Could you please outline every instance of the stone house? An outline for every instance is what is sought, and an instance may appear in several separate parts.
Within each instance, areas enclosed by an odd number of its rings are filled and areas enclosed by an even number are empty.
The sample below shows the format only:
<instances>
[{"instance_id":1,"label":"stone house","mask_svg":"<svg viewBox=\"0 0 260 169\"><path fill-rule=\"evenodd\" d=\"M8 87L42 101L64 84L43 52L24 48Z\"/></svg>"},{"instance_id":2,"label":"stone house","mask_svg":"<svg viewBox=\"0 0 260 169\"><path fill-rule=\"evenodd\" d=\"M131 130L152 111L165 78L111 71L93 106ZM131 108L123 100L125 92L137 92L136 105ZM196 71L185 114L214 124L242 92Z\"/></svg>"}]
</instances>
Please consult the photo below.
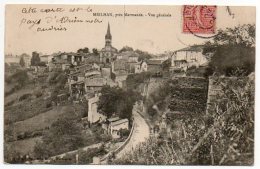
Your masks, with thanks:
<instances>
[{"instance_id":1,"label":"stone house","mask_svg":"<svg viewBox=\"0 0 260 169\"><path fill-rule=\"evenodd\" d=\"M192 66L199 67L199 66L207 64L208 62L207 56L203 55L203 45L196 45L181 49L174 52L173 53L171 57L171 68L172 70L177 69L184 69L184 70Z\"/></svg>"},{"instance_id":2,"label":"stone house","mask_svg":"<svg viewBox=\"0 0 260 169\"><path fill-rule=\"evenodd\" d=\"M111 134L112 138L120 138L120 132L119 134L120 129L125 129L129 130L129 120L127 119L118 119L120 120L111 121L108 128L108 132Z\"/></svg>"},{"instance_id":3,"label":"stone house","mask_svg":"<svg viewBox=\"0 0 260 169\"><path fill-rule=\"evenodd\" d=\"M27 54L23 53L20 57L20 58L23 57L25 64L25 68L29 68L31 64L31 57Z\"/></svg>"},{"instance_id":4,"label":"stone house","mask_svg":"<svg viewBox=\"0 0 260 169\"><path fill-rule=\"evenodd\" d=\"M147 62L146 61L142 61L135 64L135 69L134 73L136 73L147 72L148 68Z\"/></svg>"},{"instance_id":5,"label":"stone house","mask_svg":"<svg viewBox=\"0 0 260 169\"><path fill-rule=\"evenodd\" d=\"M106 117L106 116L98 112L97 107L98 109L98 104L99 98L98 94L95 94L95 96L91 98L88 99L88 120L90 124L93 123L105 121Z\"/></svg>"},{"instance_id":6,"label":"stone house","mask_svg":"<svg viewBox=\"0 0 260 169\"><path fill-rule=\"evenodd\" d=\"M112 71L112 72L118 74L118 73L120 74L124 74L122 73L126 74L127 72L127 60L125 59L119 59L115 60L115 61L111 63Z\"/></svg>"},{"instance_id":7,"label":"stone house","mask_svg":"<svg viewBox=\"0 0 260 169\"><path fill-rule=\"evenodd\" d=\"M42 55L41 57L40 55L41 62L45 63L47 66L48 67L50 63L51 61L52 63L53 55Z\"/></svg>"},{"instance_id":8,"label":"stone house","mask_svg":"<svg viewBox=\"0 0 260 169\"><path fill-rule=\"evenodd\" d=\"M33 72L38 73L42 74L48 70L46 66L31 66L31 68L35 71Z\"/></svg>"},{"instance_id":9,"label":"stone house","mask_svg":"<svg viewBox=\"0 0 260 169\"><path fill-rule=\"evenodd\" d=\"M157 73L162 71L162 66L163 60L148 60L146 61L147 67L147 71L153 73Z\"/></svg>"},{"instance_id":10,"label":"stone house","mask_svg":"<svg viewBox=\"0 0 260 169\"><path fill-rule=\"evenodd\" d=\"M63 52L65 53L59 53L53 56L52 62L54 63L61 64L68 64L76 66L78 66L82 64L84 59L84 54L78 53L72 53L74 52L67 53Z\"/></svg>"},{"instance_id":11,"label":"stone house","mask_svg":"<svg viewBox=\"0 0 260 169\"><path fill-rule=\"evenodd\" d=\"M77 99L81 96L85 94L84 84L85 82L85 77L84 73L80 72L75 72L68 75L68 82L70 94L72 96L76 96Z\"/></svg>"},{"instance_id":12,"label":"stone house","mask_svg":"<svg viewBox=\"0 0 260 169\"><path fill-rule=\"evenodd\" d=\"M104 85L107 85L107 83L106 79L105 79L101 77L97 77L93 78L89 78L85 79L85 90L86 92L90 92L94 93L100 91Z\"/></svg>"},{"instance_id":13,"label":"stone house","mask_svg":"<svg viewBox=\"0 0 260 169\"><path fill-rule=\"evenodd\" d=\"M123 52L118 54L117 56L117 60L126 60L128 62L136 62L134 63L138 62L138 59L139 55L134 51L125 51Z\"/></svg>"},{"instance_id":14,"label":"stone house","mask_svg":"<svg viewBox=\"0 0 260 169\"><path fill-rule=\"evenodd\" d=\"M103 130L104 128L105 133L111 134L112 138L117 139L115 138L120 138L120 129L124 129L129 130L129 120L127 119L121 119L117 116L114 117L113 117L106 119L106 120L102 125Z\"/></svg>"},{"instance_id":15,"label":"stone house","mask_svg":"<svg viewBox=\"0 0 260 169\"><path fill-rule=\"evenodd\" d=\"M102 77L94 77L92 78L86 78L85 81L85 92L88 93L88 92L93 93L99 92L102 88L103 86L108 85L112 87L118 85L110 79Z\"/></svg>"}]
</instances>

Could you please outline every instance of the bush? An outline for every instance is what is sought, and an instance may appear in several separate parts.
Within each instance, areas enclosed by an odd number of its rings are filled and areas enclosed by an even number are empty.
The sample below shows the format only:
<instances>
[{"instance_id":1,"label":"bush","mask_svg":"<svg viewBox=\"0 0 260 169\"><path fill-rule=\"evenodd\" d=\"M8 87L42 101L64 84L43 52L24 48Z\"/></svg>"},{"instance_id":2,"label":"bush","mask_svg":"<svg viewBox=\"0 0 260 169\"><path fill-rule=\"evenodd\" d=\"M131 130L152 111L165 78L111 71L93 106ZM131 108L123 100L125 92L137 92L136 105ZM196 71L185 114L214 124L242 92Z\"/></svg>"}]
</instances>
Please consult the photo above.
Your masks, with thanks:
<instances>
[{"instance_id":1,"label":"bush","mask_svg":"<svg viewBox=\"0 0 260 169\"><path fill-rule=\"evenodd\" d=\"M29 76L28 78L27 71L25 70L21 70L14 73L14 74L9 77L6 77L5 80L6 83L18 83L22 85L24 85L27 81L28 83Z\"/></svg>"},{"instance_id":2,"label":"bush","mask_svg":"<svg viewBox=\"0 0 260 169\"><path fill-rule=\"evenodd\" d=\"M120 129L119 131L120 137L128 137L130 133L130 130L126 129Z\"/></svg>"},{"instance_id":3,"label":"bush","mask_svg":"<svg viewBox=\"0 0 260 169\"><path fill-rule=\"evenodd\" d=\"M49 88L45 85L41 86L41 89L44 89Z\"/></svg>"},{"instance_id":4,"label":"bush","mask_svg":"<svg viewBox=\"0 0 260 169\"><path fill-rule=\"evenodd\" d=\"M42 97L41 96L44 94L42 92L38 91L33 94L37 97L36 98Z\"/></svg>"},{"instance_id":5,"label":"bush","mask_svg":"<svg viewBox=\"0 0 260 169\"><path fill-rule=\"evenodd\" d=\"M49 103L46 103L46 108L48 108L52 107L52 103L51 102L47 102Z\"/></svg>"},{"instance_id":6,"label":"bush","mask_svg":"<svg viewBox=\"0 0 260 169\"><path fill-rule=\"evenodd\" d=\"M136 91L136 90L140 84L144 83L146 80L151 79L149 78L153 75L149 72L141 72L143 73L136 74L132 74L128 75L126 81L127 89L130 90Z\"/></svg>"},{"instance_id":7,"label":"bush","mask_svg":"<svg viewBox=\"0 0 260 169\"><path fill-rule=\"evenodd\" d=\"M105 155L107 152L104 147L104 146L99 147L101 148L91 148L86 151L79 151L79 164L87 164L92 163L93 159L94 156L98 156Z\"/></svg>"},{"instance_id":8,"label":"bush","mask_svg":"<svg viewBox=\"0 0 260 169\"><path fill-rule=\"evenodd\" d=\"M4 105L7 107L13 105L15 102L15 100L13 100L11 101Z\"/></svg>"},{"instance_id":9,"label":"bush","mask_svg":"<svg viewBox=\"0 0 260 169\"><path fill-rule=\"evenodd\" d=\"M213 73L217 73L221 75L230 76L246 76L255 71L255 25L247 24L243 25L240 25L236 27L232 28L227 28L224 30L218 30L217 36L214 37L212 41L206 42L203 50L203 54L211 57L209 64L209 68L210 68L206 74L212 75Z\"/></svg>"},{"instance_id":10,"label":"bush","mask_svg":"<svg viewBox=\"0 0 260 169\"><path fill-rule=\"evenodd\" d=\"M125 91L122 89L117 87L103 86L101 92L101 96L98 103L98 110L99 112L103 112L108 118L112 116L115 112L120 118L128 118L130 121L132 114L132 109L135 102L140 99L140 95L137 93L130 90ZM127 96L129 97L124 97Z\"/></svg>"},{"instance_id":11,"label":"bush","mask_svg":"<svg viewBox=\"0 0 260 169\"><path fill-rule=\"evenodd\" d=\"M25 100L26 99L31 98L32 94L28 93L23 95L19 98L19 101Z\"/></svg>"},{"instance_id":12,"label":"bush","mask_svg":"<svg viewBox=\"0 0 260 169\"><path fill-rule=\"evenodd\" d=\"M48 131L49 132L44 133L43 138L42 146L40 151L39 152L39 147L35 147L38 149L35 149L35 153L38 153L37 156L41 156L40 152L43 151L47 156L51 156L59 154L77 149L83 146L84 146L84 140L81 132L81 128L76 121L67 117L64 117L59 119L53 123Z\"/></svg>"}]
</instances>

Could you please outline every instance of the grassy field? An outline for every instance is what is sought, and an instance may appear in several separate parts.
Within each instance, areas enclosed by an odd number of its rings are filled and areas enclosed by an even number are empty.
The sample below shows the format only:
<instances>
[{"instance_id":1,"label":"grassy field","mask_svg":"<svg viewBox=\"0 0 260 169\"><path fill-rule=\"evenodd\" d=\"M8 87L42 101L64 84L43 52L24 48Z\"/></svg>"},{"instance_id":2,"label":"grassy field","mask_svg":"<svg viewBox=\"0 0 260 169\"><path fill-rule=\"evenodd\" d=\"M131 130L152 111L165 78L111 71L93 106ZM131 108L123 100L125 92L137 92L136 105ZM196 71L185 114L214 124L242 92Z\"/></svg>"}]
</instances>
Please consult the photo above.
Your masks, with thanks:
<instances>
[{"instance_id":1,"label":"grassy field","mask_svg":"<svg viewBox=\"0 0 260 169\"><path fill-rule=\"evenodd\" d=\"M64 113L67 108L67 106L62 106L64 107L55 107L55 108L44 113L42 113L31 118L21 121L14 123L13 127L13 131L17 133L30 132L32 132L38 130L44 129L52 124L58 117Z\"/></svg>"},{"instance_id":2,"label":"grassy field","mask_svg":"<svg viewBox=\"0 0 260 169\"><path fill-rule=\"evenodd\" d=\"M18 101L19 97L23 95L23 94L30 93L31 93L35 90L31 90L33 89L33 86L31 85L27 85L29 86L25 87L22 89L15 92L10 95L6 96L4 101L5 103L5 105L12 101ZM9 85L5 85L5 91L9 89L7 88L11 88L7 86Z\"/></svg>"},{"instance_id":3,"label":"grassy field","mask_svg":"<svg viewBox=\"0 0 260 169\"><path fill-rule=\"evenodd\" d=\"M5 143L5 149L4 151L12 152L16 155L21 154L32 154L33 152L34 147L36 143L36 142L41 140L41 137L33 137L35 138L30 138L28 139Z\"/></svg>"}]
</instances>

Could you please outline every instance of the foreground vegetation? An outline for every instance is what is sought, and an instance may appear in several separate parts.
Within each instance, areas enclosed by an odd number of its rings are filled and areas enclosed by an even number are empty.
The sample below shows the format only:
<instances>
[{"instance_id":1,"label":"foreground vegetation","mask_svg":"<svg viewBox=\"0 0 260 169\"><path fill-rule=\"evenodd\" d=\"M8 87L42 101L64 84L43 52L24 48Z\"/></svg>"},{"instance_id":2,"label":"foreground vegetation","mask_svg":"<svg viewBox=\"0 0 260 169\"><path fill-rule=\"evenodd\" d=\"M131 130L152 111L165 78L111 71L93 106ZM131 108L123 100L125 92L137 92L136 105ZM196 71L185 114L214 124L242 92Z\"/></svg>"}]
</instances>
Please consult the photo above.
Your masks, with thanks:
<instances>
[{"instance_id":1,"label":"foreground vegetation","mask_svg":"<svg viewBox=\"0 0 260 169\"><path fill-rule=\"evenodd\" d=\"M198 165L253 165L254 129L254 81L248 77L226 80L221 86L220 84L223 95L219 96L218 102L215 102L213 111L206 115L201 117L184 118L173 121L173 122L176 127L170 132L161 132L159 138L152 138L138 147L133 153L129 154L122 158L113 162L115 164L151 164ZM223 79L215 78L218 83L223 82Z\"/></svg>"},{"instance_id":2,"label":"foreground vegetation","mask_svg":"<svg viewBox=\"0 0 260 169\"><path fill-rule=\"evenodd\" d=\"M238 27L219 30L217 35L210 41L206 43L203 53L208 56L210 60L209 65L206 69L189 69L187 76L203 76L211 79L216 90L209 105L210 109L205 114L205 88L200 87L193 91L187 87L188 83L179 84L178 79L170 88L167 84L163 90L172 88L172 98L169 100L169 95L163 92L159 92L153 97L155 101L151 104L148 104L148 113L152 116L159 113L167 112L166 117L167 126L163 127L159 127L159 136L151 137L149 140L142 144L131 153L120 159L115 160L110 163L117 164L161 164L166 165L170 164L177 165L252 165L254 162L254 96L255 87L254 80L255 56L255 25L243 25ZM161 102L155 98L160 98L169 103L167 107L171 110L165 111L166 104ZM158 103L162 105L160 112L160 106L153 106ZM187 99L194 103L190 105ZM194 106L196 101L199 105ZM185 99L182 105L180 102ZM200 85L205 82L199 82Z\"/></svg>"}]
</instances>

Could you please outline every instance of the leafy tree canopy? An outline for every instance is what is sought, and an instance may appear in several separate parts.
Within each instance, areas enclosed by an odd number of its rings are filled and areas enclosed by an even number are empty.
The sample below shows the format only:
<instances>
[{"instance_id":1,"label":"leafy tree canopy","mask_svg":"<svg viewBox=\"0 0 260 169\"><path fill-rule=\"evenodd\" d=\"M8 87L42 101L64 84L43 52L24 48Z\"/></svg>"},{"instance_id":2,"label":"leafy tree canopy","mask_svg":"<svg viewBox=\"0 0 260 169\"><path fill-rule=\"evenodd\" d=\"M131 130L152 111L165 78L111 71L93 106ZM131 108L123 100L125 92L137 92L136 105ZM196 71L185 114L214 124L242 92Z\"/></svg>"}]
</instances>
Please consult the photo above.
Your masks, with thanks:
<instances>
[{"instance_id":1,"label":"leafy tree canopy","mask_svg":"<svg viewBox=\"0 0 260 169\"><path fill-rule=\"evenodd\" d=\"M70 151L78 148L84 145L83 138L81 132L80 126L76 123L76 121L70 118L66 117L64 118L58 119L57 121L52 124L48 132L47 132L43 135L42 142L37 143L34 149L34 154L35 152L36 157L41 158L47 157Z\"/></svg>"},{"instance_id":2,"label":"leafy tree canopy","mask_svg":"<svg viewBox=\"0 0 260 169\"><path fill-rule=\"evenodd\" d=\"M108 117L110 117L114 114L118 115L121 118L126 118L130 119L132 115L132 109L134 104L140 97L138 94L130 90L124 91L123 89L116 87L104 86L101 91L101 96L98 105L98 111L102 112L104 114Z\"/></svg>"},{"instance_id":3,"label":"leafy tree canopy","mask_svg":"<svg viewBox=\"0 0 260 169\"><path fill-rule=\"evenodd\" d=\"M138 61L147 60L152 58L153 56L153 55L147 52L146 52L138 49L134 51L138 54L139 54Z\"/></svg>"},{"instance_id":4,"label":"leafy tree canopy","mask_svg":"<svg viewBox=\"0 0 260 169\"><path fill-rule=\"evenodd\" d=\"M255 25L244 25L233 28L228 28L224 30L219 30L217 36L214 37L212 41L205 42L205 47L202 53L211 57L207 74L210 75L213 73L223 74L227 76L244 76L249 74L254 71L255 65Z\"/></svg>"},{"instance_id":5,"label":"leafy tree canopy","mask_svg":"<svg viewBox=\"0 0 260 169\"><path fill-rule=\"evenodd\" d=\"M77 53L89 53L89 48L87 47L83 48L81 48L77 50Z\"/></svg>"},{"instance_id":6,"label":"leafy tree canopy","mask_svg":"<svg viewBox=\"0 0 260 169\"><path fill-rule=\"evenodd\" d=\"M31 60L31 65L34 66L39 66L37 65L41 62L40 58L39 53L35 52L33 52Z\"/></svg>"},{"instance_id":7,"label":"leafy tree canopy","mask_svg":"<svg viewBox=\"0 0 260 169\"><path fill-rule=\"evenodd\" d=\"M97 49L95 48L93 48L92 51L93 54L98 55L99 54Z\"/></svg>"},{"instance_id":8,"label":"leafy tree canopy","mask_svg":"<svg viewBox=\"0 0 260 169\"><path fill-rule=\"evenodd\" d=\"M25 62L23 56L20 58L19 65L20 63L21 67L25 67Z\"/></svg>"},{"instance_id":9,"label":"leafy tree canopy","mask_svg":"<svg viewBox=\"0 0 260 169\"><path fill-rule=\"evenodd\" d=\"M122 52L130 51L134 51L132 47L126 46L123 47L123 48L119 50L120 54Z\"/></svg>"}]
</instances>

